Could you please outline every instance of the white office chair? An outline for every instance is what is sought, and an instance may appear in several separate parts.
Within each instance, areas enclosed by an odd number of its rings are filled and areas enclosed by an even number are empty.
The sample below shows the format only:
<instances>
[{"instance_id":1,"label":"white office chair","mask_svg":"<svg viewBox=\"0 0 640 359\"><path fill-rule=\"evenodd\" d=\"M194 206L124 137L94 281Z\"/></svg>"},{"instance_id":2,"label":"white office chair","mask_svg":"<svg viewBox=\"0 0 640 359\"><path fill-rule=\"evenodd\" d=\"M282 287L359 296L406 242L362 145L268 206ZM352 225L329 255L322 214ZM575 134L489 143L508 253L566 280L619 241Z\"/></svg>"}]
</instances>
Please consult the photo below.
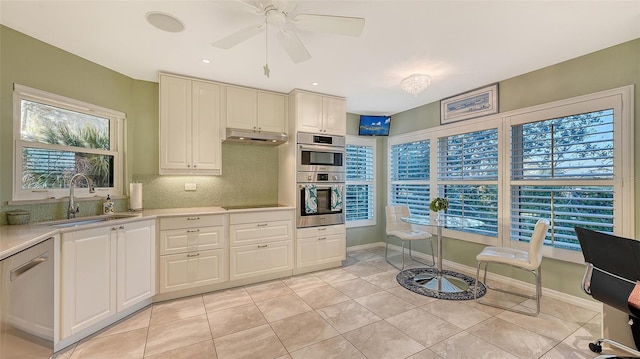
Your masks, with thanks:
<instances>
[{"instance_id":1,"label":"white office chair","mask_svg":"<svg viewBox=\"0 0 640 359\"><path fill-rule=\"evenodd\" d=\"M430 240L431 248L432 264L427 264L412 257L411 242L417 240L426 240L431 239L432 235L428 232L414 229L412 225L409 223L401 221L401 217L410 217L409 206L386 206L386 232L387 238L385 252L385 260L394 267L400 270L404 270L405 266L404 253L405 255L404 246L406 240L408 242L409 254L410 260L429 266L433 266L435 263L433 248L433 242ZM402 266L401 268L392 263L388 259L388 252L389 238L392 237L398 238L402 243Z\"/></svg>"},{"instance_id":2,"label":"white office chair","mask_svg":"<svg viewBox=\"0 0 640 359\"><path fill-rule=\"evenodd\" d=\"M538 219L531 237L528 251L521 250L510 248L489 246L484 248L482 252L476 256L478 262L474 295L477 302L487 305L531 316L537 316L540 311L540 301L542 293L541 278L541 272L540 268L542 259L542 248L545 237L549 227L549 221L545 219ZM489 287L486 280L488 263L508 265L518 268L533 274L535 280L536 292L533 296L522 293L509 291L502 289ZM483 281L487 289L491 289L525 298L536 300L536 312L533 313L502 306L493 303L481 302L477 296L480 269L482 264L484 264L484 274Z\"/></svg>"}]
</instances>

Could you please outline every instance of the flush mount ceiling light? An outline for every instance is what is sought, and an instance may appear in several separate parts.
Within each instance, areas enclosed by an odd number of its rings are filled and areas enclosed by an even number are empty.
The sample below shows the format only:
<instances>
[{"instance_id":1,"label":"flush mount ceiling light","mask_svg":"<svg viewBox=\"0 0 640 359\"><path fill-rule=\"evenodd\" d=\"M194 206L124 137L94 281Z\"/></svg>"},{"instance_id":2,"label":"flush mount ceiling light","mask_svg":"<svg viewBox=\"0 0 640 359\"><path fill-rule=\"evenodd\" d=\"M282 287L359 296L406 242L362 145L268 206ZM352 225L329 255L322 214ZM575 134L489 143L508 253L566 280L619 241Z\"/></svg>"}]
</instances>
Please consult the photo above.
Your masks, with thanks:
<instances>
[{"instance_id":1,"label":"flush mount ceiling light","mask_svg":"<svg viewBox=\"0 0 640 359\"><path fill-rule=\"evenodd\" d=\"M159 29L164 31L177 33L183 31L185 28L184 24L178 19L172 15L166 13L153 11L146 14L146 18L149 23L153 26Z\"/></svg>"},{"instance_id":2,"label":"flush mount ceiling light","mask_svg":"<svg viewBox=\"0 0 640 359\"><path fill-rule=\"evenodd\" d=\"M431 81L431 77L427 75L423 74L416 73L409 76L401 81L400 85L403 90L415 96L416 96L423 91L429 86Z\"/></svg>"}]
</instances>

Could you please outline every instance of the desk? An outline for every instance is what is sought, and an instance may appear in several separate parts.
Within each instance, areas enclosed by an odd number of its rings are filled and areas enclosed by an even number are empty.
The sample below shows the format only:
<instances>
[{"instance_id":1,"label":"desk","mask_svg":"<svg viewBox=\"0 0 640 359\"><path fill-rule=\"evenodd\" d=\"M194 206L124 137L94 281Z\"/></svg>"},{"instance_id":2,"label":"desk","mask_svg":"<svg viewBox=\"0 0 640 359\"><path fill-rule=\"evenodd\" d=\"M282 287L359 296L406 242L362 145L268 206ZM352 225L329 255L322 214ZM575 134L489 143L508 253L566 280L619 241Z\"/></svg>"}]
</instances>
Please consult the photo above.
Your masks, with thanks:
<instances>
[{"instance_id":1,"label":"desk","mask_svg":"<svg viewBox=\"0 0 640 359\"><path fill-rule=\"evenodd\" d=\"M468 291L468 284L460 279L447 275L443 273L442 262L443 258L442 251L442 228L462 228L479 227L485 224L482 221L449 215L445 215L443 219L439 220L432 220L428 217L424 216L414 216L401 218L401 220L408 223L436 228L437 232L437 274L427 273L419 274L414 277L414 281L423 287L440 292L453 293Z\"/></svg>"}]
</instances>

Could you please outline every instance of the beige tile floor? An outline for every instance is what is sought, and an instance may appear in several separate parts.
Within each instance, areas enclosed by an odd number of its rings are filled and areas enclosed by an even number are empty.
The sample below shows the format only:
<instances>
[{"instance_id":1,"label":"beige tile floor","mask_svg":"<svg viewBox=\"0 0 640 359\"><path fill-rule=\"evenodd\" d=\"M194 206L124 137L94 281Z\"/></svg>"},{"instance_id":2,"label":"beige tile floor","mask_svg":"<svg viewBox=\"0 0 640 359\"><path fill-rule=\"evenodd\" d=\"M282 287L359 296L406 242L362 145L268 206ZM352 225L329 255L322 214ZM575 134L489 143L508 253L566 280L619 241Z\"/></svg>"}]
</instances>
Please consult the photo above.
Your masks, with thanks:
<instances>
[{"instance_id":1,"label":"beige tile floor","mask_svg":"<svg viewBox=\"0 0 640 359\"><path fill-rule=\"evenodd\" d=\"M59 353L57 358L218 358L222 359L243 358L390 358L432 359L437 358L592 358L596 356L588 350L588 343L600 333L600 313L543 297L541 314L534 318L468 301L438 300L413 293L398 285L395 278L398 271L383 260L384 251L377 249L350 251L343 267L273 281L154 304ZM485 299L532 308L534 303L491 291Z\"/></svg>"}]
</instances>

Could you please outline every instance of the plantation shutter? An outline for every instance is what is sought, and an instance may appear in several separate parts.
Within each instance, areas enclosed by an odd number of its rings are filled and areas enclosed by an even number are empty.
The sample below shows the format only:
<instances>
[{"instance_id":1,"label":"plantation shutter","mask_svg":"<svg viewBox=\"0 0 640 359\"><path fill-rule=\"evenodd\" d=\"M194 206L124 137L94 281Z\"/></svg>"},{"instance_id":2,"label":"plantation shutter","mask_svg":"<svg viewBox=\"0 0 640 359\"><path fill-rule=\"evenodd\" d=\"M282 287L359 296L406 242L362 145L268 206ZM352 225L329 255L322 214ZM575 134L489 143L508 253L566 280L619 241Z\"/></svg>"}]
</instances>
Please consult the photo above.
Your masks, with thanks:
<instances>
[{"instance_id":1,"label":"plantation shutter","mask_svg":"<svg viewBox=\"0 0 640 359\"><path fill-rule=\"evenodd\" d=\"M373 182L374 178L374 149L372 146L360 145L346 145L346 152L346 221L369 220L374 220L374 186Z\"/></svg>"}]
</instances>

